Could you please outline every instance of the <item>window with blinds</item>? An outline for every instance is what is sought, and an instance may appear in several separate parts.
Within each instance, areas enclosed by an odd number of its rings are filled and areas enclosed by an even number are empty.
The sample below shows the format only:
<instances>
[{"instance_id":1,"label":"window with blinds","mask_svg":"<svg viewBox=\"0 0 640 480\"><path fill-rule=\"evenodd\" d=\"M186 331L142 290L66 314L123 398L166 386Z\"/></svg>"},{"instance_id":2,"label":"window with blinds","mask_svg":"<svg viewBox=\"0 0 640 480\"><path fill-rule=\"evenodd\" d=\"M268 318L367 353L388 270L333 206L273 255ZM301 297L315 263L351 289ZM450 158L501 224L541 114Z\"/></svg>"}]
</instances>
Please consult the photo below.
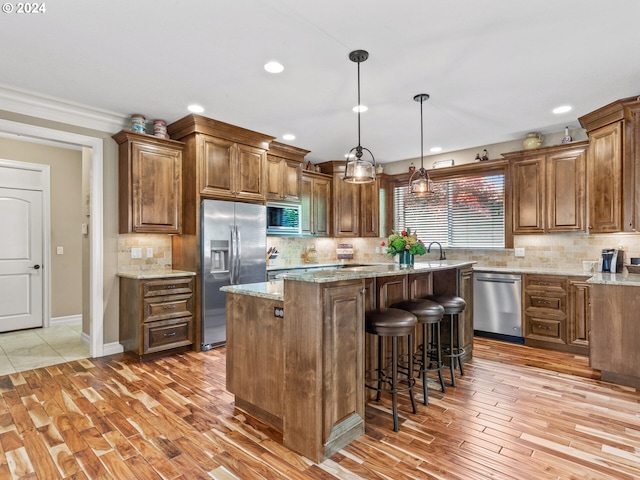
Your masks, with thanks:
<instances>
[{"instance_id":1,"label":"window with blinds","mask_svg":"<svg viewBox=\"0 0 640 480\"><path fill-rule=\"evenodd\" d=\"M503 173L502 174L480 175L441 181L433 183L433 193L424 197L419 197L409 194L407 186L395 186L394 191L394 228L398 230L409 228L418 233L418 237L425 243L437 241L444 247L476 248L499 247L504 248L505 244L505 177Z\"/></svg>"}]
</instances>

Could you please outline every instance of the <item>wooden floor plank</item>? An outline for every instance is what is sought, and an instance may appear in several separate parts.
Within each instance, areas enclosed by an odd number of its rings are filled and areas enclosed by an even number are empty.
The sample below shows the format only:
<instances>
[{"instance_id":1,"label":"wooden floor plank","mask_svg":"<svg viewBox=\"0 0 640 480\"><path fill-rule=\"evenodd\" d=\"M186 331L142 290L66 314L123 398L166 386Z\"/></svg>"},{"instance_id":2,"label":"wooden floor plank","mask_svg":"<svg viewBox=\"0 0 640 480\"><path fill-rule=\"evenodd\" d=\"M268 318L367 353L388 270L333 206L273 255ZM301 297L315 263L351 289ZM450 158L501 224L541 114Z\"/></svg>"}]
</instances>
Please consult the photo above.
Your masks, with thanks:
<instances>
[{"instance_id":1,"label":"wooden floor plank","mask_svg":"<svg viewBox=\"0 0 640 480\"><path fill-rule=\"evenodd\" d=\"M441 393L436 382L430 381L430 406L418 405L418 414L412 414L408 395L400 395L400 432L393 432L389 397L366 406L365 434L318 466L282 446L282 434L235 410L232 395L225 390L225 348L185 353L141 363L123 355L78 361L0 377L0 479L161 479L182 480L198 478L230 479L338 479L411 480L415 479L484 480L488 478L528 480L563 479L640 479L640 392L632 388L601 382L599 372L589 369L587 357L483 339L475 339L473 360L467 364L464 377L457 377L458 386Z\"/></svg>"}]
</instances>

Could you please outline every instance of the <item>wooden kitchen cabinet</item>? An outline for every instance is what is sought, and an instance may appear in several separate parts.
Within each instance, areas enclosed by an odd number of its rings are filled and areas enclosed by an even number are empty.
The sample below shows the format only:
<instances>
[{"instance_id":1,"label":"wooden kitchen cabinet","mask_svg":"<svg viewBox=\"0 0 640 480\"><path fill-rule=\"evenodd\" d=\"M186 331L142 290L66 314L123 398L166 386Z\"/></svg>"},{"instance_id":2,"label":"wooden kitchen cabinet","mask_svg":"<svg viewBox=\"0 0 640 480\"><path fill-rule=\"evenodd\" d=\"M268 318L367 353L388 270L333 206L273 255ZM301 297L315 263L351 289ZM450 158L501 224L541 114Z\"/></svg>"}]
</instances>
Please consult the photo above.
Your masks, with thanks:
<instances>
[{"instance_id":1,"label":"wooden kitchen cabinet","mask_svg":"<svg viewBox=\"0 0 640 480\"><path fill-rule=\"evenodd\" d=\"M640 388L640 323L637 318L640 310L640 295L638 295L638 286L624 285L590 284L590 304L591 328L589 361L592 368L601 370L601 380Z\"/></svg>"},{"instance_id":2,"label":"wooden kitchen cabinet","mask_svg":"<svg viewBox=\"0 0 640 480\"><path fill-rule=\"evenodd\" d=\"M145 279L132 278L121 276L120 281L120 290L119 339L125 351L140 359L191 349L193 343L194 281L192 276Z\"/></svg>"},{"instance_id":3,"label":"wooden kitchen cabinet","mask_svg":"<svg viewBox=\"0 0 640 480\"><path fill-rule=\"evenodd\" d=\"M323 174L307 171L303 171L302 175L301 204L301 230L303 235L325 237L330 236L331 220L331 189L332 177Z\"/></svg>"},{"instance_id":4,"label":"wooden kitchen cabinet","mask_svg":"<svg viewBox=\"0 0 640 480\"><path fill-rule=\"evenodd\" d=\"M591 328L590 323L589 303L590 299L590 285L586 281L591 277L568 277L567 326L567 345L571 347L571 352L589 355L589 337Z\"/></svg>"},{"instance_id":5,"label":"wooden kitchen cabinet","mask_svg":"<svg viewBox=\"0 0 640 480\"><path fill-rule=\"evenodd\" d=\"M588 150L587 165L589 208L589 233L636 232L640 225L640 97L630 97L612 103L579 118L582 127L586 129L590 141Z\"/></svg>"},{"instance_id":6,"label":"wooden kitchen cabinet","mask_svg":"<svg viewBox=\"0 0 640 480\"><path fill-rule=\"evenodd\" d=\"M176 234L181 233L182 211L182 155L184 143L126 131L122 131L112 136L119 146L118 190L119 212L119 233L156 233Z\"/></svg>"},{"instance_id":7,"label":"wooden kitchen cabinet","mask_svg":"<svg viewBox=\"0 0 640 480\"><path fill-rule=\"evenodd\" d=\"M586 196L586 154L587 142L577 142L572 144L555 146L542 149L521 151L502 154L510 163L512 183L512 230L514 234L531 234L582 231L585 229Z\"/></svg>"},{"instance_id":8,"label":"wooden kitchen cabinet","mask_svg":"<svg viewBox=\"0 0 640 480\"><path fill-rule=\"evenodd\" d=\"M197 115L189 115L167 126L167 130L171 137L185 142L183 175L185 179L185 188L190 202L197 193L200 197L227 200L266 201L265 173L267 153L272 137Z\"/></svg>"},{"instance_id":9,"label":"wooden kitchen cabinet","mask_svg":"<svg viewBox=\"0 0 640 480\"><path fill-rule=\"evenodd\" d=\"M172 268L179 270L196 272L194 298L194 349L201 350L201 297L200 292L201 250L200 206L203 199L210 198L225 200L235 200L263 204L265 200L265 173L266 154L274 137L269 136L198 115L189 115L167 126L167 130L171 137L184 142L183 165L183 221L182 234L172 236Z\"/></svg>"},{"instance_id":10,"label":"wooden kitchen cabinet","mask_svg":"<svg viewBox=\"0 0 640 480\"><path fill-rule=\"evenodd\" d=\"M320 163L321 171L333 176L333 200L332 204L333 220L333 237L378 237L380 233L379 181L363 184L354 184L343 181L345 162L335 161Z\"/></svg>"},{"instance_id":11,"label":"wooden kitchen cabinet","mask_svg":"<svg viewBox=\"0 0 640 480\"><path fill-rule=\"evenodd\" d=\"M589 303L589 284L585 282L590 277L572 276L525 274L523 278L523 329L526 345L535 347L568 352L585 355L589 355L589 336L590 326Z\"/></svg>"},{"instance_id":12,"label":"wooden kitchen cabinet","mask_svg":"<svg viewBox=\"0 0 640 480\"><path fill-rule=\"evenodd\" d=\"M302 194L302 168L304 161L304 156L310 151L272 141L267 154L266 167L266 199L274 201L300 202Z\"/></svg>"},{"instance_id":13,"label":"wooden kitchen cabinet","mask_svg":"<svg viewBox=\"0 0 640 480\"><path fill-rule=\"evenodd\" d=\"M566 305L567 297L567 280L565 276L545 275L537 275L525 274L523 278L523 297L524 322L523 329L525 341L525 345L552 349L566 345L567 311Z\"/></svg>"}]
</instances>

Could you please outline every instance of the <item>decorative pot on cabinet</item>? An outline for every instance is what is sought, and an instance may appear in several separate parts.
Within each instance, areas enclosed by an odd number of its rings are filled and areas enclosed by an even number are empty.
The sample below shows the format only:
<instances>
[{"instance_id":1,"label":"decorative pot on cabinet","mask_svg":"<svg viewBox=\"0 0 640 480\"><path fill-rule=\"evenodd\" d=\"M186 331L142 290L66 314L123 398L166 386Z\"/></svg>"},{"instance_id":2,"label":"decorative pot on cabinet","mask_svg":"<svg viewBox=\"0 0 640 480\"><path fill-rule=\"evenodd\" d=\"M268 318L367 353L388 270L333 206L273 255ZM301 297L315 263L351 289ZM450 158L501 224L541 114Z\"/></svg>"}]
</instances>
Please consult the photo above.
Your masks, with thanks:
<instances>
[{"instance_id":1,"label":"decorative pot on cabinet","mask_svg":"<svg viewBox=\"0 0 640 480\"><path fill-rule=\"evenodd\" d=\"M535 149L541 146L543 141L543 138L540 132L534 132L527 134L523 142L523 150Z\"/></svg>"}]
</instances>

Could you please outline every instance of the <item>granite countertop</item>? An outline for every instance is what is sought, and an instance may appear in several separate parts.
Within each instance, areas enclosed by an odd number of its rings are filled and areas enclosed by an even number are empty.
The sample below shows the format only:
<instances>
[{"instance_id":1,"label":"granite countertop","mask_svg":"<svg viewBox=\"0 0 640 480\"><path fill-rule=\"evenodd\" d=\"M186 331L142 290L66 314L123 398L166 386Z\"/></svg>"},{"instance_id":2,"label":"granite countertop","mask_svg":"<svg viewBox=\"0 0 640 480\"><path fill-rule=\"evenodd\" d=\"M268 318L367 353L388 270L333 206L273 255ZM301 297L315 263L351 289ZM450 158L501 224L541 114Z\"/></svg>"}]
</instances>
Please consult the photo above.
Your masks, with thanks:
<instances>
[{"instance_id":1,"label":"granite countertop","mask_svg":"<svg viewBox=\"0 0 640 480\"><path fill-rule=\"evenodd\" d=\"M443 261L420 262L416 262L412 268L402 268L397 264L377 264L371 265L349 266L336 269L322 270L299 273L293 272L280 274L277 278L315 283L327 283L336 281L398 275L413 273L418 273L470 266L476 262L470 261L441 260Z\"/></svg>"},{"instance_id":2,"label":"granite countertop","mask_svg":"<svg viewBox=\"0 0 640 480\"><path fill-rule=\"evenodd\" d=\"M158 269L154 270L140 271L141 270L122 271L118 272L117 276L126 278L137 279L149 279L166 278L188 276L194 276L197 274L194 272L177 270L165 269Z\"/></svg>"},{"instance_id":3,"label":"granite countertop","mask_svg":"<svg viewBox=\"0 0 640 480\"><path fill-rule=\"evenodd\" d=\"M474 266L473 271L484 272L504 273L521 274L530 274L553 275L560 275L573 276L590 277L595 274L589 272L585 272L582 268L563 269L544 267L503 267L481 266Z\"/></svg>"},{"instance_id":4,"label":"granite countertop","mask_svg":"<svg viewBox=\"0 0 640 480\"><path fill-rule=\"evenodd\" d=\"M230 285L221 287L220 290L227 293L234 293L270 299L272 300L283 301L283 291L284 283L281 279L275 281L263 282L240 285Z\"/></svg>"},{"instance_id":5,"label":"granite countertop","mask_svg":"<svg viewBox=\"0 0 640 480\"><path fill-rule=\"evenodd\" d=\"M592 284L616 285L623 286L640 286L640 274L630 274L626 272L622 273L596 273L586 282Z\"/></svg>"},{"instance_id":6,"label":"granite countertop","mask_svg":"<svg viewBox=\"0 0 640 480\"><path fill-rule=\"evenodd\" d=\"M275 281L236 285L223 286L219 290L229 293L234 293L277 300L283 300L284 279L316 283L327 283L336 281L357 279L433 271L470 266L474 262L445 260L440 261L416 263L412 269L401 268L396 264L386 264L364 265L327 270L323 270L301 273L284 273Z\"/></svg>"}]
</instances>

